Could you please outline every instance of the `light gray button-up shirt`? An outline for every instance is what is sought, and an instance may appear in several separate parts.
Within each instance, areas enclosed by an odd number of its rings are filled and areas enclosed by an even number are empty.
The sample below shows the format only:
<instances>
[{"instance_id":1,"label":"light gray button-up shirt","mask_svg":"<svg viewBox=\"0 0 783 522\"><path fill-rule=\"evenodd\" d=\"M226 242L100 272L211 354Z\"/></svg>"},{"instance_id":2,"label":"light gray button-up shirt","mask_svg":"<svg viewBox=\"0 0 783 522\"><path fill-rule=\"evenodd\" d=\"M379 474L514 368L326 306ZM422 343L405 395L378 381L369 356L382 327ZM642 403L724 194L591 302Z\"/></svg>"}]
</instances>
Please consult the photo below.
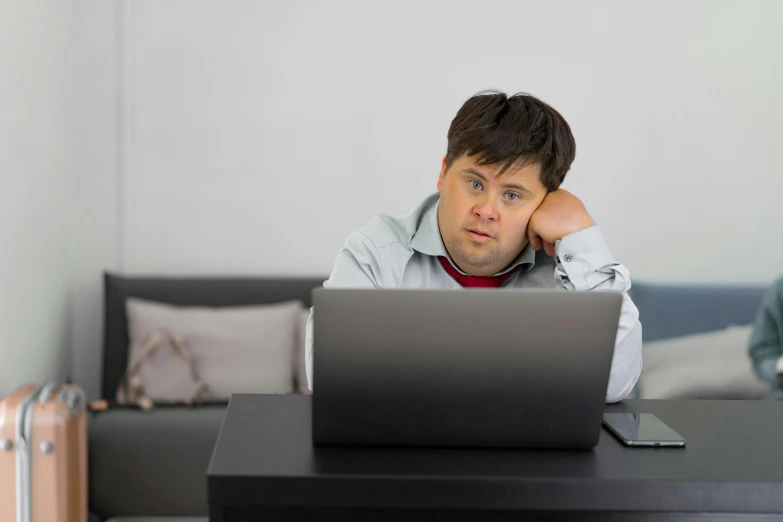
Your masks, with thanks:
<instances>
[{"instance_id":1,"label":"light gray button-up shirt","mask_svg":"<svg viewBox=\"0 0 783 522\"><path fill-rule=\"evenodd\" d=\"M364 227L349 236L338 254L330 278L323 283L325 288L462 288L440 265L438 256L446 257L455 269L464 274L452 261L442 241L437 220L439 192L428 197L412 211L402 215L380 214ZM623 292L623 301L605 402L615 402L623 399L631 392L639 377L642 365L642 337L638 311L627 292L631 284L628 270L613 259L598 226L594 225L567 236L555 243L555 258L546 255L543 248L536 253L528 244L509 267L497 275L522 267L503 283L503 287L522 288L546 288L572 290L610 290ZM308 386L313 389L313 332L312 311L306 327L306 363Z\"/></svg>"}]
</instances>

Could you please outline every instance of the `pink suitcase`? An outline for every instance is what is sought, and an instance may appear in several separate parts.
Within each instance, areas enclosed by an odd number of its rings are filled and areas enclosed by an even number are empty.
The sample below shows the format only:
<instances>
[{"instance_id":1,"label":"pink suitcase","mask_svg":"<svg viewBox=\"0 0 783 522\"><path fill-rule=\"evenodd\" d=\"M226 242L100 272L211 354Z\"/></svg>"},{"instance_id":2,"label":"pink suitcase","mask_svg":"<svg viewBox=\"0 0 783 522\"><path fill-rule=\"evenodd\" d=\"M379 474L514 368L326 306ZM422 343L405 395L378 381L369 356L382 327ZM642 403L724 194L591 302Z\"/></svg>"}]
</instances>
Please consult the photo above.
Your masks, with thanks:
<instances>
[{"instance_id":1,"label":"pink suitcase","mask_svg":"<svg viewBox=\"0 0 783 522\"><path fill-rule=\"evenodd\" d=\"M77 386L48 383L42 386L23 386L0 402L0 522L87 522L87 461L86 408L84 392Z\"/></svg>"}]
</instances>

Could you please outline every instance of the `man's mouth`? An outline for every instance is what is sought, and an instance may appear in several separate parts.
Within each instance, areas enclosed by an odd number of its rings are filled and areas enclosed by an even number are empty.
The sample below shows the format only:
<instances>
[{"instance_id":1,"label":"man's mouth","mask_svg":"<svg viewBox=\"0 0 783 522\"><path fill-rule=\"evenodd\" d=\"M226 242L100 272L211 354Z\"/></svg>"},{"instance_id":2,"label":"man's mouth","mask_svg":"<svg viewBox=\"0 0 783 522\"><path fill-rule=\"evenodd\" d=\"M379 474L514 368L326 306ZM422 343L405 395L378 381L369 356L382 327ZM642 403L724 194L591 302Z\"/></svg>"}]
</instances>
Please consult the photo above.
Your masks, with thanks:
<instances>
[{"instance_id":1,"label":"man's mouth","mask_svg":"<svg viewBox=\"0 0 783 522\"><path fill-rule=\"evenodd\" d=\"M486 232L480 229L465 229L471 237L476 240L481 240L485 241L486 240L493 239L493 236Z\"/></svg>"}]
</instances>

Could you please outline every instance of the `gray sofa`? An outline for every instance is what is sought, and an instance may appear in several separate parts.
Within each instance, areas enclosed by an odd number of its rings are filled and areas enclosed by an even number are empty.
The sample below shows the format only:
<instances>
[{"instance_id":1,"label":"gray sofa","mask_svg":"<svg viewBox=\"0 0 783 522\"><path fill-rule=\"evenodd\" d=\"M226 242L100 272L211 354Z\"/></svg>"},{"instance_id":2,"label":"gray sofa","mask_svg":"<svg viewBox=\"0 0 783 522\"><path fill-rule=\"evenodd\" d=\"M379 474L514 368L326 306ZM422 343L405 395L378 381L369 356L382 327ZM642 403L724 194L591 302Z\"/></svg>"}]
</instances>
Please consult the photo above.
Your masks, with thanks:
<instances>
[{"instance_id":1,"label":"gray sofa","mask_svg":"<svg viewBox=\"0 0 783 522\"><path fill-rule=\"evenodd\" d=\"M92 413L89 422L89 452L90 510L100 520L116 517L205 517L208 513L205 474L224 413L225 404L215 403L192 408L168 407L146 412L126 407L111 406L107 411ZM230 305L274 302L293 298L302 299L309 307L311 290L321 285L323 278L136 278L105 274L104 366L103 394L109 399L113 396L127 357L127 326L124 315L124 300L131 296L184 305ZM645 341L664 339L722 328L731 324L750 324L754 318L766 288L762 286L668 285L639 282L634 284L631 294L640 310Z\"/></svg>"},{"instance_id":2,"label":"gray sofa","mask_svg":"<svg viewBox=\"0 0 783 522\"><path fill-rule=\"evenodd\" d=\"M88 423L89 445L89 508L95 519L101 521L116 517L207 517L206 471L224 414L226 403L217 402L207 403L191 408L184 406L161 406L149 412L130 407L117 405L113 400L127 361L129 340L125 304L126 298L133 297L179 305L229 306L273 303L295 299L310 307L312 289L319 287L326 278L244 277L129 277L106 272L104 276L102 395L109 403L109 409L91 412Z\"/></svg>"}]
</instances>

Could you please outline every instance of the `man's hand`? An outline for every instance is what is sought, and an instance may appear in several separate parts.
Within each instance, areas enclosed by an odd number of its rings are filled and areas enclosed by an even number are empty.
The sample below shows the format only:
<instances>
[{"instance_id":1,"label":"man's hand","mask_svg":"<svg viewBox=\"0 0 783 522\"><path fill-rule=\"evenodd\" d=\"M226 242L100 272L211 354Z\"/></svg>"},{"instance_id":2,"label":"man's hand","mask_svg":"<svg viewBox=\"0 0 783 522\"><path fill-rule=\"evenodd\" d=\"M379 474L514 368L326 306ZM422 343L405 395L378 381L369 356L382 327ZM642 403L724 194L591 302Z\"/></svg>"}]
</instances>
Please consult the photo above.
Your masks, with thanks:
<instances>
[{"instance_id":1,"label":"man's hand","mask_svg":"<svg viewBox=\"0 0 783 522\"><path fill-rule=\"evenodd\" d=\"M532 248L537 252L543 246L548 255L553 256L555 252L555 242L570 234L591 226L595 223L588 213L583 203L576 196L565 190L559 189L548 193L528 222L527 231L528 239Z\"/></svg>"}]
</instances>

